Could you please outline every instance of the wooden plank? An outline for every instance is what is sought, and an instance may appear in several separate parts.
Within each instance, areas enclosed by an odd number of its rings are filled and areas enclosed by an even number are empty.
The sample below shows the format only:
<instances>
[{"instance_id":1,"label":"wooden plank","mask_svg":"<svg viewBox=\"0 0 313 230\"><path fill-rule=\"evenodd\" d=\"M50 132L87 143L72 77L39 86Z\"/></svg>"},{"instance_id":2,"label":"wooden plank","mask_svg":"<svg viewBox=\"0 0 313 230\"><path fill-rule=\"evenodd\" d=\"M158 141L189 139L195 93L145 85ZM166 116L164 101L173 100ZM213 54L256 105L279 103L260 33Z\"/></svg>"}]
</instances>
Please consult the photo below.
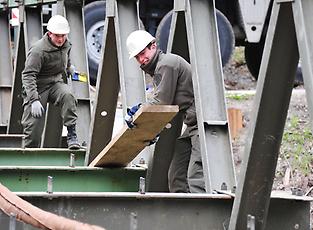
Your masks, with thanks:
<instances>
[{"instance_id":1,"label":"wooden plank","mask_svg":"<svg viewBox=\"0 0 313 230\"><path fill-rule=\"evenodd\" d=\"M129 129L126 124L122 129L109 143L98 155L90 164L89 166L116 166L114 167L126 166L132 160L146 147L150 140L154 139L157 134L161 132L164 127L170 122L179 110L178 106L168 105L143 105L137 112L134 117L135 128Z\"/></svg>"},{"instance_id":2,"label":"wooden plank","mask_svg":"<svg viewBox=\"0 0 313 230\"><path fill-rule=\"evenodd\" d=\"M239 132L243 127L243 117L242 113L240 109L232 108L228 108L227 113L228 111L228 117L230 129L231 134L231 138L234 139L238 137Z\"/></svg>"}]
</instances>

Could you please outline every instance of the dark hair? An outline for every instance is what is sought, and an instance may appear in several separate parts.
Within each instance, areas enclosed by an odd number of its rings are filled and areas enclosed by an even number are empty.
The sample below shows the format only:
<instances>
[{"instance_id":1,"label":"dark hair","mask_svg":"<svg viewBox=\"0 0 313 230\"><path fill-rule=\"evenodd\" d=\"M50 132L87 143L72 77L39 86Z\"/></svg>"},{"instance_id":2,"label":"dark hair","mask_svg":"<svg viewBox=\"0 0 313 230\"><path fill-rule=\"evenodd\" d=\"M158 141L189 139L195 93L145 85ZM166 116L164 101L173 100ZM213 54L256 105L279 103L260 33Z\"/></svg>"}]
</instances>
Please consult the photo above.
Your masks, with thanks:
<instances>
[{"instance_id":1,"label":"dark hair","mask_svg":"<svg viewBox=\"0 0 313 230\"><path fill-rule=\"evenodd\" d=\"M150 49L150 48L152 44L156 43L156 41L154 40L150 42L146 47L146 48Z\"/></svg>"}]
</instances>

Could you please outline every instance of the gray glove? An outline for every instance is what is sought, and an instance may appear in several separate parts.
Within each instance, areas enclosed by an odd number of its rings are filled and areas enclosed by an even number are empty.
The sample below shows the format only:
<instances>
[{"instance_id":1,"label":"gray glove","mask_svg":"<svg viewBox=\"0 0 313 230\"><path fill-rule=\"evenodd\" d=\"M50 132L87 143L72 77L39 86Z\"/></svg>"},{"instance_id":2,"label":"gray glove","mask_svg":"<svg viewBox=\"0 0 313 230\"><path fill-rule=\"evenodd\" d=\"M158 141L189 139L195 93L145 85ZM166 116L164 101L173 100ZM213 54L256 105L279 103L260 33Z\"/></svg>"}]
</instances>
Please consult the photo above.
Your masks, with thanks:
<instances>
[{"instance_id":1,"label":"gray glove","mask_svg":"<svg viewBox=\"0 0 313 230\"><path fill-rule=\"evenodd\" d=\"M44 111L44 109L42 105L39 100L35 100L37 101L32 102L31 107L31 113L34 118L39 118L43 115Z\"/></svg>"},{"instance_id":2,"label":"gray glove","mask_svg":"<svg viewBox=\"0 0 313 230\"><path fill-rule=\"evenodd\" d=\"M75 68L76 69L74 65L70 65L72 66L68 67L68 73L72 76L74 76L75 72Z\"/></svg>"}]
</instances>

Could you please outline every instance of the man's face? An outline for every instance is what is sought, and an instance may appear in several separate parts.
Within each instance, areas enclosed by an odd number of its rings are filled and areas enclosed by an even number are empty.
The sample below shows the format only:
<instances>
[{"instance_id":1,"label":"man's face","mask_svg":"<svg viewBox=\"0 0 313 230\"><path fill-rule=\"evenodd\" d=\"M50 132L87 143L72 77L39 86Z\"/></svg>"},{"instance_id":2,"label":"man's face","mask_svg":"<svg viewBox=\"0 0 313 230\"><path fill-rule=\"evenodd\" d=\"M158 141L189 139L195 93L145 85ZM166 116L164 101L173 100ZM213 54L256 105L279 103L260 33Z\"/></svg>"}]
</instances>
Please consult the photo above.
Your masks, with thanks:
<instances>
[{"instance_id":1,"label":"man's face","mask_svg":"<svg viewBox=\"0 0 313 230\"><path fill-rule=\"evenodd\" d=\"M157 47L156 48L156 43L153 43L149 46L151 47L147 47L143 50L137 55L135 57L137 61L140 65L145 65L150 62L150 61L154 55L156 51Z\"/></svg>"},{"instance_id":2,"label":"man's face","mask_svg":"<svg viewBox=\"0 0 313 230\"><path fill-rule=\"evenodd\" d=\"M56 46L60 47L64 44L67 39L67 34L56 34L49 32L48 34L52 43Z\"/></svg>"}]
</instances>

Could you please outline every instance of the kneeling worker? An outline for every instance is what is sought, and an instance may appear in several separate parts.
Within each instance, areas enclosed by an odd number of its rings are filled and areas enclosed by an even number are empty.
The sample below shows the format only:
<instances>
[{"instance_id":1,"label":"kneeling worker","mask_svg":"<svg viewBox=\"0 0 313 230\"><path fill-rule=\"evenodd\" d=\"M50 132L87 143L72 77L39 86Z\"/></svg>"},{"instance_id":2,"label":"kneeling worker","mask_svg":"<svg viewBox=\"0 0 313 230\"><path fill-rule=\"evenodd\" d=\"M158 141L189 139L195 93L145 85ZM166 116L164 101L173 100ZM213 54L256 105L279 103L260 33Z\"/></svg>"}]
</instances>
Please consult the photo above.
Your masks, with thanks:
<instances>
[{"instance_id":1,"label":"kneeling worker","mask_svg":"<svg viewBox=\"0 0 313 230\"><path fill-rule=\"evenodd\" d=\"M48 22L47 28L48 32L30 48L26 58L25 67L22 73L23 103L24 112L22 118L22 124L24 129L25 139L25 147L29 147L33 148L40 147L41 137L43 130L45 113L48 102L60 107L61 109L61 116L63 120L63 125L67 127L67 141L69 149L79 149L80 145L78 141L76 132L77 110L77 101L70 89L63 79L68 72L73 72L70 61L69 56L71 45L67 38L70 29L68 21L63 16L55 15Z\"/></svg>"}]
</instances>

